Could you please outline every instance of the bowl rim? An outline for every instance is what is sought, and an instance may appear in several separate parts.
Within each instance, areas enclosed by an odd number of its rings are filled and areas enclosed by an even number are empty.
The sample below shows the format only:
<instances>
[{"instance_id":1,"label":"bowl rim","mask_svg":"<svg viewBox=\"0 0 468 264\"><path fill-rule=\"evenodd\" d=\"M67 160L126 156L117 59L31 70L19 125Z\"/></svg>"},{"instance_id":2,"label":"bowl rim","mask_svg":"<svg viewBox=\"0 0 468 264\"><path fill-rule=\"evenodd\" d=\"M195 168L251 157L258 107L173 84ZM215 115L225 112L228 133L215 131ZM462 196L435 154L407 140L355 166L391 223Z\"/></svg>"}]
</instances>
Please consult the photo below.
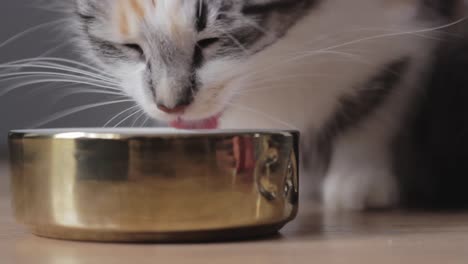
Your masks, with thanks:
<instances>
[{"instance_id":1,"label":"bowl rim","mask_svg":"<svg viewBox=\"0 0 468 264\"><path fill-rule=\"evenodd\" d=\"M225 129L203 130L183 130L161 127L163 128L62 128L40 129L29 129L11 130L9 133L9 139L37 138L54 139L121 139L142 138L187 137L201 137L247 135L267 135L265 134L288 136L299 136L300 134L299 130L285 129Z\"/></svg>"}]
</instances>

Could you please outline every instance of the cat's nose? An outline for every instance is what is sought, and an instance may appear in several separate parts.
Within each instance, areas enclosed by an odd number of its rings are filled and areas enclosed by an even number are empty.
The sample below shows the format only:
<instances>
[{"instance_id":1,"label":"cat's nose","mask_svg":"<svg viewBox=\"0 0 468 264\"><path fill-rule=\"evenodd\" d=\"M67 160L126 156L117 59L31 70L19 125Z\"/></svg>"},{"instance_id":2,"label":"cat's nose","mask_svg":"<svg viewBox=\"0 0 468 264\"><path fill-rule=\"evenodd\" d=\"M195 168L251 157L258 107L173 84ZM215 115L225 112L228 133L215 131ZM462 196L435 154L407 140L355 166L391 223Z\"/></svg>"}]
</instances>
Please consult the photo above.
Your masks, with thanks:
<instances>
[{"instance_id":1,"label":"cat's nose","mask_svg":"<svg viewBox=\"0 0 468 264\"><path fill-rule=\"evenodd\" d=\"M186 103L182 104L181 104L174 106L176 107L168 107L163 104L157 104L158 109L166 113L171 114L180 114L184 113L190 104Z\"/></svg>"}]
</instances>

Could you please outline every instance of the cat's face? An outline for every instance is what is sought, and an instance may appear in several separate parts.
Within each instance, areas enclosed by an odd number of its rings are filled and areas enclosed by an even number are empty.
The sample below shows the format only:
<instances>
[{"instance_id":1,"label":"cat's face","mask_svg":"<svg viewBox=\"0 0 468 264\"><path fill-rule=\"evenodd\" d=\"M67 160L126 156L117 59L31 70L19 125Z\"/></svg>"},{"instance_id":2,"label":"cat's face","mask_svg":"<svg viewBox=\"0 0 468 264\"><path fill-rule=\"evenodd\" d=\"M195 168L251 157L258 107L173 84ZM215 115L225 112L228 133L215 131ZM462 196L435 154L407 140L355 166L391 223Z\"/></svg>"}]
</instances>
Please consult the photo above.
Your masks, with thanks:
<instances>
[{"instance_id":1,"label":"cat's face","mask_svg":"<svg viewBox=\"0 0 468 264\"><path fill-rule=\"evenodd\" d=\"M291 28L307 11L317 1L313 0L76 0L76 11L83 39L83 47L88 56L94 59L117 79L125 92L132 96L152 118L170 122L173 126L185 128L212 128L217 126L217 120L229 104L237 89L236 80L241 79L246 69L245 64L256 59L256 55L271 46Z\"/></svg>"}]
</instances>

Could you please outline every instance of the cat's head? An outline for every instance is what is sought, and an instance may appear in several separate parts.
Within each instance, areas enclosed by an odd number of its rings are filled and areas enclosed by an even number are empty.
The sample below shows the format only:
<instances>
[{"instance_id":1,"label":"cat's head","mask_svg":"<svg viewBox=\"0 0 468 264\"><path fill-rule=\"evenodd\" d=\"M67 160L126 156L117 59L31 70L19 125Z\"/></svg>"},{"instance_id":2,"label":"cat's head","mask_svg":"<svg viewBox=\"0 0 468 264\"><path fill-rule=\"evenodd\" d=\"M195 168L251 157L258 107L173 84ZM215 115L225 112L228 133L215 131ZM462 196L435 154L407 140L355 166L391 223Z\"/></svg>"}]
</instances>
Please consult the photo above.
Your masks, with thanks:
<instances>
[{"instance_id":1,"label":"cat's head","mask_svg":"<svg viewBox=\"0 0 468 264\"><path fill-rule=\"evenodd\" d=\"M75 10L83 51L116 78L125 92L136 100L139 105L153 118L169 122L178 127L208 128L217 126L217 119L229 104L229 100L236 94L235 81L245 74L246 63L256 59L256 55L271 46L293 26L316 1L312 0L76 0Z\"/></svg>"}]
</instances>

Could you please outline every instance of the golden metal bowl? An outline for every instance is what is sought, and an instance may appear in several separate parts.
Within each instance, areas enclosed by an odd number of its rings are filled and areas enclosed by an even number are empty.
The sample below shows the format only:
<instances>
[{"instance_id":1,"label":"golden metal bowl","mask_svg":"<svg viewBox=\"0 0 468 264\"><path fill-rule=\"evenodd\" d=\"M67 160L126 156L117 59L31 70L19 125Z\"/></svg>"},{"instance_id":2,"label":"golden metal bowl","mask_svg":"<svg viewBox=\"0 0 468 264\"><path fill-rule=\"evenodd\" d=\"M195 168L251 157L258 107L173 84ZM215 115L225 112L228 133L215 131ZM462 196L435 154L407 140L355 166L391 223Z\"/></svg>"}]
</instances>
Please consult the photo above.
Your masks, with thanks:
<instances>
[{"instance_id":1,"label":"golden metal bowl","mask_svg":"<svg viewBox=\"0 0 468 264\"><path fill-rule=\"evenodd\" d=\"M39 130L13 131L10 135L10 146L13 190L13 202L16 218L37 235L52 238L93 241L158 241L167 242L241 239L274 234L297 215L298 203L298 148L299 134L294 131L180 131L168 129L99 130L83 129L65 130Z\"/></svg>"}]
</instances>

